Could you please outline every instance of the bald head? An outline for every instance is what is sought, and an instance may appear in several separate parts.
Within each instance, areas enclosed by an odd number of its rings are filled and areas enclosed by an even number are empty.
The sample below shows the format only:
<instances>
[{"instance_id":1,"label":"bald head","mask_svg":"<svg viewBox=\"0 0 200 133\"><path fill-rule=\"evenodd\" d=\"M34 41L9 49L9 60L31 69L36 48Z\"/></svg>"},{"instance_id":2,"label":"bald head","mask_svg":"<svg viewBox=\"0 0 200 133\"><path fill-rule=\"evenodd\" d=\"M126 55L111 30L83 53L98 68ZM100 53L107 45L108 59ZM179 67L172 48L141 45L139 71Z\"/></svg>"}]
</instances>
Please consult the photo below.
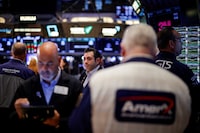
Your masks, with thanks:
<instances>
[{"instance_id":1,"label":"bald head","mask_svg":"<svg viewBox=\"0 0 200 133\"><path fill-rule=\"evenodd\" d=\"M25 44L20 42L17 42L13 44L11 49L11 53L13 57L19 59L23 61L25 60L26 56L27 49Z\"/></svg>"},{"instance_id":2,"label":"bald head","mask_svg":"<svg viewBox=\"0 0 200 133\"><path fill-rule=\"evenodd\" d=\"M148 24L140 23L141 24L132 25L126 28L126 29L123 36L121 44L122 50L124 50L125 53L123 54L122 52L122 56L130 56L130 55L139 54L150 54L148 55L153 56L156 54L157 50L157 38L156 33L153 28L149 25Z\"/></svg>"},{"instance_id":3,"label":"bald head","mask_svg":"<svg viewBox=\"0 0 200 133\"><path fill-rule=\"evenodd\" d=\"M60 56L58 54L58 50L57 45L53 42L47 41L49 42L44 42L43 44L38 47L37 55L38 61L38 71L39 73L41 78L48 83L52 81L56 76L58 72L60 61Z\"/></svg>"},{"instance_id":4,"label":"bald head","mask_svg":"<svg viewBox=\"0 0 200 133\"><path fill-rule=\"evenodd\" d=\"M38 47L38 52L37 50L38 54L37 52L38 56L41 54L45 54L47 56L58 56L58 50L57 45L53 42L47 41L49 42L44 42L43 44Z\"/></svg>"}]
</instances>

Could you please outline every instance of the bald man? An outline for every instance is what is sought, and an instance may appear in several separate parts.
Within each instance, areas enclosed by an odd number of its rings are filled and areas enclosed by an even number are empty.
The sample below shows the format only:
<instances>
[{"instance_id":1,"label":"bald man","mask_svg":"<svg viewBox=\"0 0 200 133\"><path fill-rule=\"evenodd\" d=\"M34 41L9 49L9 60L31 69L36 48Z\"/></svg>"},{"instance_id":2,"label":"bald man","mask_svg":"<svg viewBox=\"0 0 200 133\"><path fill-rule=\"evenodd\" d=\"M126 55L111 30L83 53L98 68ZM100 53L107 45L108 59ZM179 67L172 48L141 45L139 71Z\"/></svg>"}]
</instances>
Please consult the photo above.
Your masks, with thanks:
<instances>
[{"instance_id":1,"label":"bald man","mask_svg":"<svg viewBox=\"0 0 200 133\"><path fill-rule=\"evenodd\" d=\"M3 63L5 64L0 64L0 115L2 126L1 125L2 128L0 129L4 130L4 129L9 132L7 127L10 126L9 116L10 110L10 106L13 98L18 86L27 79L34 75L34 73L32 70L28 69L25 63L26 56L26 52L27 50L26 45L20 42L17 42L13 44L11 48L11 54L12 58L7 62Z\"/></svg>"},{"instance_id":2,"label":"bald man","mask_svg":"<svg viewBox=\"0 0 200 133\"><path fill-rule=\"evenodd\" d=\"M38 73L40 74L34 76L25 82L19 87L17 91L14 99L13 106L15 107L18 118L14 117L15 119L15 127L17 131L23 132L27 131L26 129L36 132L61 133L68 133L68 129L67 124L68 118L71 112L74 108L79 95L81 91L82 86L79 80L61 70L59 66L60 62L60 57L57 50L58 49L56 44L52 42L45 42L39 46L37 53L38 63ZM52 116L42 116L39 114L34 114L24 113L23 105L30 107L31 106L45 106L47 107L52 106L55 108Z\"/></svg>"},{"instance_id":3,"label":"bald man","mask_svg":"<svg viewBox=\"0 0 200 133\"><path fill-rule=\"evenodd\" d=\"M15 76L19 77L23 79L26 79L30 77L34 74L32 70L31 72L30 68L29 70L25 64L26 57L27 53L27 50L26 45L20 42L17 42L13 44L11 48L11 53L12 57L9 61L5 63L0 65L0 74L12 75Z\"/></svg>"},{"instance_id":4,"label":"bald man","mask_svg":"<svg viewBox=\"0 0 200 133\"><path fill-rule=\"evenodd\" d=\"M12 57L9 61L5 63L0 65L0 103L0 107L9 107L15 92L20 83L24 81L26 79L34 75L34 73L32 70L28 69L26 65L25 66L26 53L27 49L25 44L18 42L17 42L13 44L11 48L11 53Z\"/></svg>"}]
</instances>

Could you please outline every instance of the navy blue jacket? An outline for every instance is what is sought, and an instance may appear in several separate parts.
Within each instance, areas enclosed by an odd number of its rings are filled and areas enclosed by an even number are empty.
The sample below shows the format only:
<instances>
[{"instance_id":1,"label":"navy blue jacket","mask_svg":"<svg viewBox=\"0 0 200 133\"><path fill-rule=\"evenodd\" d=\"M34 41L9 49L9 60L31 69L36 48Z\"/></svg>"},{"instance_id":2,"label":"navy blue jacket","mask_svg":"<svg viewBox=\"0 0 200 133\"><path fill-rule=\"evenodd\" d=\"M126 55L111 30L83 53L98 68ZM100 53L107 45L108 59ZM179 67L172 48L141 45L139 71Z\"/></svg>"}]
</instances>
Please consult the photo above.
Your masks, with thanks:
<instances>
[{"instance_id":1,"label":"navy blue jacket","mask_svg":"<svg viewBox=\"0 0 200 133\"><path fill-rule=\"evenodd\" d=\"M0 96L0 107L9 107L17 88L23 81L29 78L34 75L34 72L28 68L26 66L23 62L17 59L12 59L7 62L3 64L0 65L0 87L1 91Z\"/></svg>"},{"instance_id":2,"label":"navy blue jacket","mask_svg":"<svg viewBox=\"0 0 200 133\"><path fill-rule=\"evenodd\" d=\"M175 74L179 77L187 84L190 89L190 90L195 86L199 84L197 78L193 72L187 65L182 63L176 59L176 57L173 53L165 52L161 52L157 55L156 59L156 63L163 68L168 70Z\"/></svg>"},{"instance_id":3,"label":"navy blue jacket","mask_svg":"<svg viewBox=\"0 0 200 133\"><path fill-rule=\"evenodd\" d=\"M156 63L163 68L170 71L176 75L180 78L188 85L190 93L192 100L192 110L193 112L190 119L190 123L188 127L185 132L186 133L194 132L195 128L193 126L195 125L198 113L200 111L199 102L198 103L200 95L199 90L200 84L197 79L197 78L193 72L187 65L182 63L176 59L176 57L173 53L161 51L157 56L156 59Z\"/></svg>"},{"instance_id":4,"label":"navy blue jacket","mask_svg":"<svg viewBox=\"0 0 200 133\"><path fill-rule=\"evenodd\" d=\"M34 75L34 72L28 68L27 67L22 61L16 59L13 59L9 60L9 61L5 63L0 65L0 74L12 75L15 76L23 78L21 79L26 79Z\"/></svg>"},{"instance_id":5,"label":"navy blue jacket","mask_svg":"<svg viewBox=\"0 0 200 133\"><path fill-rule=\"evenodd\" d=\"M63 133L68 133L68 128L65 123L68 123L68 118L76 104L79 95L82 87L80 81L68 74L63 71L61 71L61 75L56 85L68 88L68 90L67 94L60 94L53 92L52 96L51 97L49 105L53 105L60 115L60 124L59 122L60 127L56 128L42 124L40 121L36 120L35 121L31 119L19 120L14 111L11 117L14 122L15 128L21 132L26 132L28 131L37 132L58 133L56 132ZM18 87L17 91L16 91L14 99L12 103L13 107L16 99L21 98L28 98L30 105L46 106L48 105L46 102L42 87L40 83L40 79L39 75L35 75L27 80L22 84Z\"/></svg>"}]
</instances>

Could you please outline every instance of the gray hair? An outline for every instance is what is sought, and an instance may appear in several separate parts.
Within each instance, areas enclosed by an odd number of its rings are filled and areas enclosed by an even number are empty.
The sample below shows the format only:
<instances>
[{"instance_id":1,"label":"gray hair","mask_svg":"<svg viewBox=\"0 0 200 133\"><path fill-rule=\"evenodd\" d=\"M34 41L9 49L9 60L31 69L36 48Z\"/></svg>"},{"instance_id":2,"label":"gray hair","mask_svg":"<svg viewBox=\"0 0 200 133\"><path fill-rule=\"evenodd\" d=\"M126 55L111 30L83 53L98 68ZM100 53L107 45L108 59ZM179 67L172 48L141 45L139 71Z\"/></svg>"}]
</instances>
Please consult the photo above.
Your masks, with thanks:
<instances>
[{"instance_id":1,"label":"gray hair","mask_svg":"<svg viewBox=\"0 0 200 133\"><path fill-rule=\"evenodd\" d=\"M155 30L150 25L143 23L139 23L141 24L132 25L128 26L124 32L122 40L121 45L123 45L126 50L132 49L134 46L138 46L145 47L151 50L157 50L157 36Z\"/></svg>"}]
</instances>

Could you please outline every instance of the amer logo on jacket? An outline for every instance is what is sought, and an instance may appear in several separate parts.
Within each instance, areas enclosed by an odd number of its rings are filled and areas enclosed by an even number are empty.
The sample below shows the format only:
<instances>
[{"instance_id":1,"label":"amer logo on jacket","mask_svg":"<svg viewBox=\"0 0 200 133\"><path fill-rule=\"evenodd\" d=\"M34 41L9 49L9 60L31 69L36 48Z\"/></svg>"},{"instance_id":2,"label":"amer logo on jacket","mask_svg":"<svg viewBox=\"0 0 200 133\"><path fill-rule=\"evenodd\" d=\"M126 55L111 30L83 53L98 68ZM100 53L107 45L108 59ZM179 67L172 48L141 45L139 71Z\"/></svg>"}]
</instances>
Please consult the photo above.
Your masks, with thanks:
<instances>
[{"instance_id":1,"label":"amer logo on jacket","mask_svg":"<svg viewBox=\"0 0 200 133\"><path fill-rule=\"evenodd\" d=\"M172 93L147 91L123 90L125 89L121 90L118 90L116 94L115 109L115 116L117 120L124 122L139 122L152 123L169 124L173 123L175 118L175 97Z\"/></svg>"}]
</instances>

